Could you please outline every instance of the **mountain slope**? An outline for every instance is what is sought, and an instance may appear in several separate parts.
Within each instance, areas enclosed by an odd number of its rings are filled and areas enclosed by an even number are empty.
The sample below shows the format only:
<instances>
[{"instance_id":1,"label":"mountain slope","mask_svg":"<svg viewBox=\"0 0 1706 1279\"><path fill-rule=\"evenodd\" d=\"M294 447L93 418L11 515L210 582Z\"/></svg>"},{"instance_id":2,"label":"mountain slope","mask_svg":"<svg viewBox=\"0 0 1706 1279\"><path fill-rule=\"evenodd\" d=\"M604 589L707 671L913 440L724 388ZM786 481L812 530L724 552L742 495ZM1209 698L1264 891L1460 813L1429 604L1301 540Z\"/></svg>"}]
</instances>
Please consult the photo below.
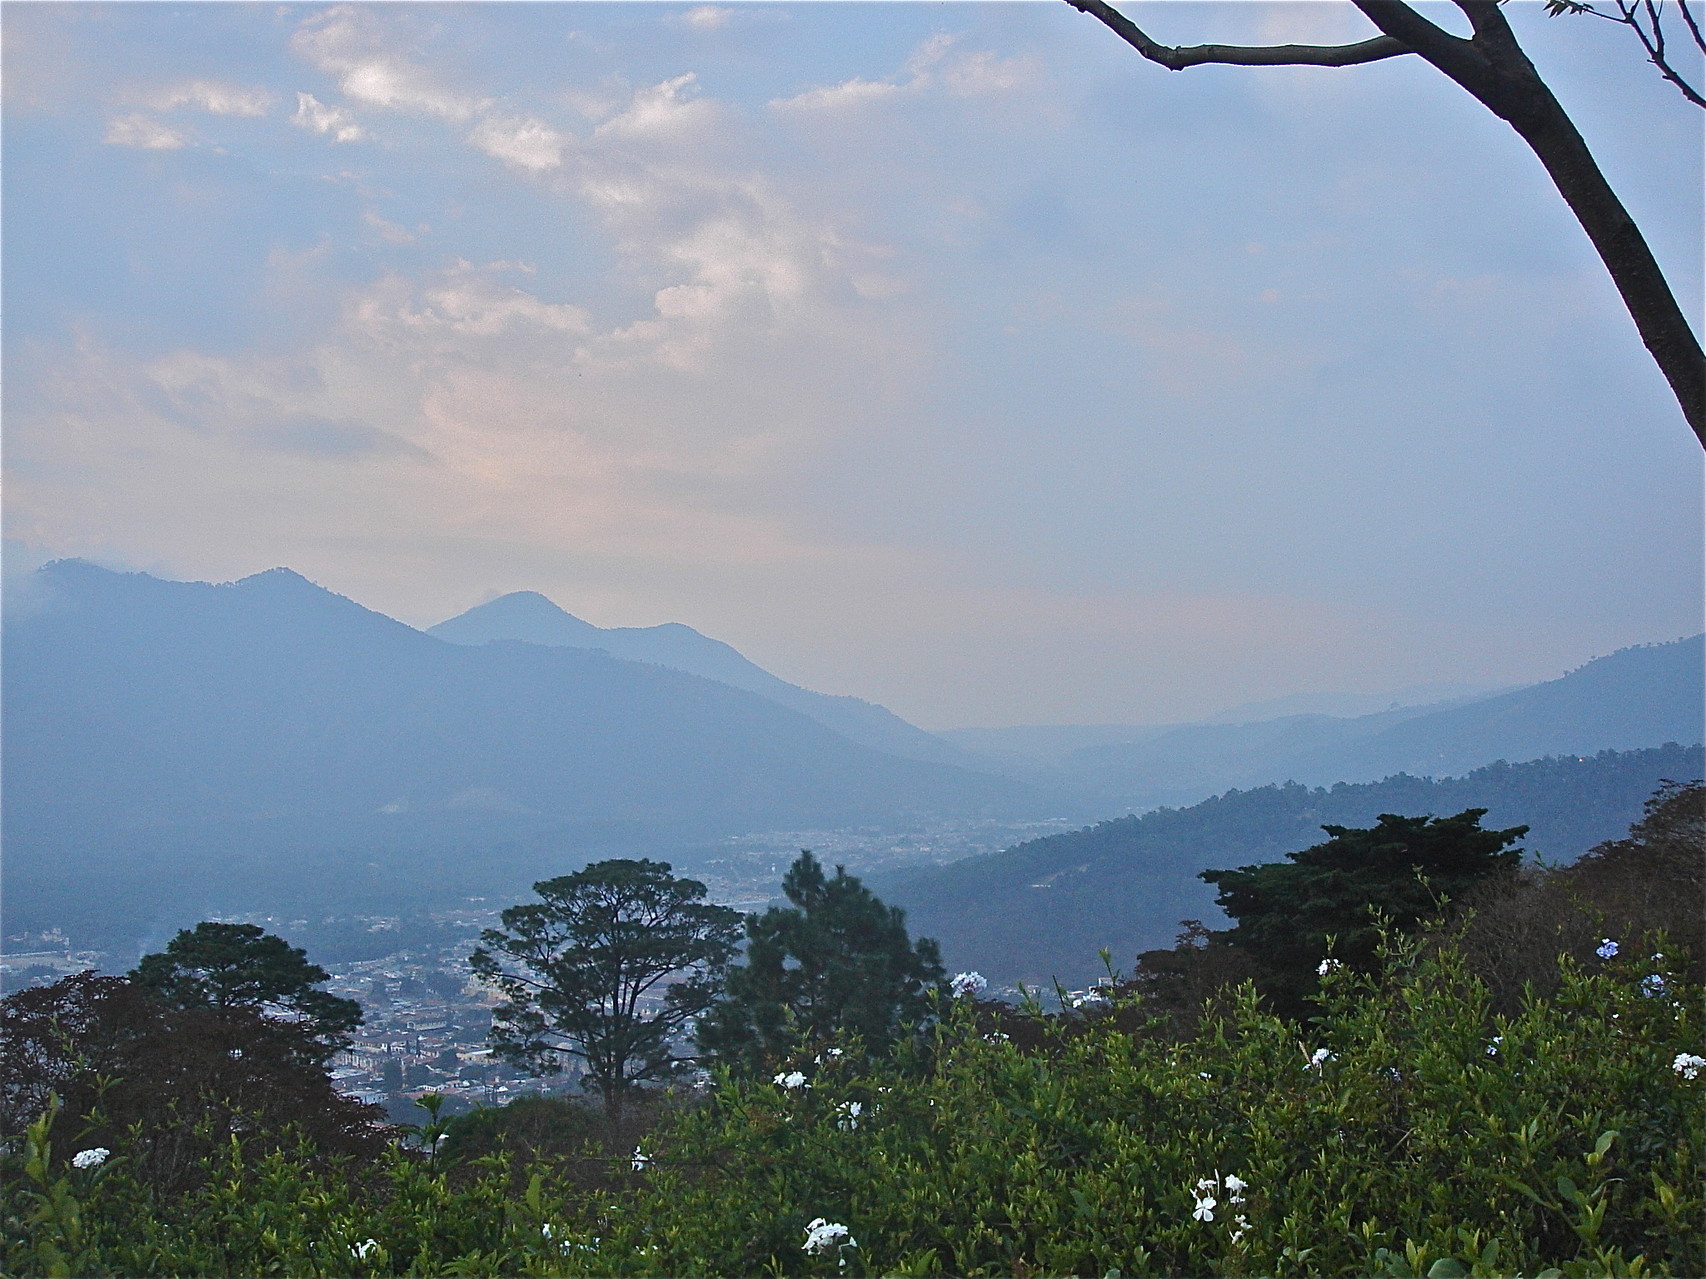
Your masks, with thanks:
<instances>
[{"instance_id":1,"label":"mountain slope","mask_svg":"<svg viewBox=\"0 0 1706 1279\"><path fill-rule=\"evenodd\" d=\"M108 875L147 863L147 877L224 876L254 848L269 848L267 867L243 870L289 882L299 859L340 850L392 880L451 871L461 851L527 835L622 827L641 840L790 827L836 827L905 815L1032 813L1044 802L1006 780L877 753L765 698L710 680L589 650L506 642L474 648L443 642L278 569L226 585L172 582L62 560L37 574L37 607L6 615L4 814L9 915L21 907L18 891L53 889L63 899L111 891ZM556 838L549 864L577 863L573 834Z\"/></svg>"},{"instance_id":2,"label":"mountain slope","mask_svg":"<svg viewBox=\"0 0 1706 1279\"><path fill-rule=\"evenodd\" d=\"M1185 809L1163 809L1029 842L1005 851L875 883L885 899L906 908L912 933L937 937L949 966L976 969L997 980L1083 982L1099 973L1098 947L1110 947L1116 964L1127 967L1138 951L1171 943L1180 918L1216 919L1213 888L1194 877L1200 870L1271 861L1320 841L1323 823L1369 827L1380 813L1449 815L1473 807L1486 807L1490 826L1531 825L1525 848L1554 862L1572 859L1597 842L1623 834L1663 778L1692 779L1702 774L1701 747L1666 747L1488 766L1445 781L1399 775L1377 782L1312 789L1295 783L1227 793Z\"/></svg>"},{"instance_id":3,"label":"mountain slope","mask_svg":"<svg viewBox=\"0 0 1706 1279\"><path fill-rule=\"evenodd\" d=\"M751 662L732 647L677 622L642 628L601 628L572 616L539 592L512 592L427 629L427 633L455 643L475 646L505 639L559 647L600 649L625 660L649 663L694 674L757 694L810 717L855 742L903 757L978 769L992 764L905 721L882 706L854 697L823 694L784 681Z\"/></svg>"},{"instance_id":4,"label":"mountain slope","mask_svg":"<svg viewBox=\"0 0 1706 1279\"><path fill-rule=\"evenodd\" d=\"M1316 715L1294 716L1251 724L1204 724L1181 726L1123 743L1085 746L1064 757L1060 770L1101 793L1135 807L1158 803L1189 803L1210 791L1293 780L1311 785L1373 780L1399 772L1438 775L1463 772L1494 760L1641 748L1669 741L1700 742L1706 711L1706 657L1701 636L1627 649L1594 660L1560 678L1495 695L1430 707L1408 707L1348 719Z\"/></svg>"}]
</instances>

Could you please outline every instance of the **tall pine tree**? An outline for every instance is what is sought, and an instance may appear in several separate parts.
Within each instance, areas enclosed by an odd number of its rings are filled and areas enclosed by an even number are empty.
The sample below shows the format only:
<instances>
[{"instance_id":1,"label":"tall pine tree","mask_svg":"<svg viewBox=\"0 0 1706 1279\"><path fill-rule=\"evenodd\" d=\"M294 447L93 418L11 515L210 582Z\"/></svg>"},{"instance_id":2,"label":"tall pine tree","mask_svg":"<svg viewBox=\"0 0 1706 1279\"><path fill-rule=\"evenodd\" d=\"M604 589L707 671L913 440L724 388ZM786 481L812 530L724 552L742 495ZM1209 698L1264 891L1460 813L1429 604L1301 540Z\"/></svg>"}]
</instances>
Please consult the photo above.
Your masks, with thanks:
<instances>
[{"instance_id":1,"label":"tall pine tree","mask_svg":"<svg viewBox=\"0 0 1706 1279\"><path fill-rule=\"evenodd\" d=\"M932 994L944 978L937 942L931 939L909 940L902 909L884 904L840 865L830 878L810 851L803 851L782 882L789 905L747 917L745 963L729 971L724 998L701 1020L697 1034L699 1046L739 1070L759 1072L801 1047L856 1036L868 1050L881 1051L893 1045L909 1027L929 1016Z\"/></svg>"}]
</instances>

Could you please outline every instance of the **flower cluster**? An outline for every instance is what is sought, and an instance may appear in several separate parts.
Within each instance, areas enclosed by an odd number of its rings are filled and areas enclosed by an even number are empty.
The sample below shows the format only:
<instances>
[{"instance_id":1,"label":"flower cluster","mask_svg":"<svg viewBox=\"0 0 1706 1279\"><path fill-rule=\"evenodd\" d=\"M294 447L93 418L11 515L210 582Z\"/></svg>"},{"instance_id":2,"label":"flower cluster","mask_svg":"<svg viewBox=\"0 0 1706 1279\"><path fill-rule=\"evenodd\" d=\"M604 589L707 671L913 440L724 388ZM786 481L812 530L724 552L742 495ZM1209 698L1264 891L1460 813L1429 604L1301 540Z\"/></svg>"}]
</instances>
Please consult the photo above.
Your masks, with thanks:
<instances>
[{"instance_id":1,"label":"flower cluster","mask_svg":"<svg viewBox=\"0 0 1706 1279\"><path fill-rule=\"evenodd\" d=\"M98 1166L105 1162L111 1153L109 1149L102 1147L96 1147L81 1151L74 1155L71 1161L73 1167L80 1170L84 1170Z\"/></svg>"},{"instance_id":2,"label":"flower cluster","mask_svg":"<svg viewBox=\"0 0 1706 1279\"><path fill-rule=\"evenodd\" d=\"M1706 1058L1699 1055L1687 1053L1678 1053L1672 1063L1672 1069L1684 1079L1692 1081L1697 1078L1702 1068L1706 1066Z\"/></svg>"},{"instance_id":3,"label":"flower cluster","mask_svg":"<svg viewBox=\"0 0 1706 1279\"><path fill-rule=\"evenodd\" d=\"M652 1159L644 1153L640 1145L635 1146L631 1161L632 1171L638 1173L646 1171Z\"/></svg>"},{"instance_id":4,"label":"flower cluster","mask_svg":"<svg viewBox=\"0 0 1706 1279\"><path fill-rule=\"evenodd\" d=\"M988 983L981 973L974 971L958 973L950 981L950 992L953 997L958 998L975 995L987 988Z\"/></svg>"},{"instance_id":5,"label":"flower cluster","mask_svg":"<svg viewBox=\"0 0 1706 1279\"><path fill-rule=\"evenodd\" d=\"M365 1260L381 1249L378 1241L370 1237L356 1244L351 1245L349 1250L354 1257L359 1260Z\"/></svg>"},{"instance_id":6,"label":"flower cluster","mask_svg":"<svg viewBox=\"0 0 1706 1279\"><path fill-rule=\"evenodd\" d=\"M809 1087L806 1076L802 1072L796 1071L779 1073L773 1078L773 1083L783 1088L792 1089L804 1087Z\"/></svg>"},{"instance_id":7,"label":"flower cluster","mask_svg":"<svg viewBox=\"0 0 1706 1279\"><path fill-rule=\"evenodd\" d=\"M1306 1069L1319 1069L1326 1063L1336 1059L1336 1054L1323 1047L1315 1049L1306 1064Z\"/></svg>"},{"instance_id":8,"label":"flower cluster","mask_svg":"<svg viewBox=\"0 0 1706 1279\"><path fill-rule=\"evenodd\" d=\"M852 1131L858 1128L859 1120L865 1109L863 1103L856 1101L847 1101L838 1106L836 1124L841 1131Z\"/></svg>"},{"instance_id":9,"label":"flower cluster","mask_svg":"<svg viewBox=\"0 0 1706 1279\"><path fill-rule=\"evenodd\" d=\"M1328 958L1322 960L1316 970L1318 975L1324 977L1343 968L1343 963L1336 959Z\"/></svg>"},{"instance_id":10,"label":"flower cluster","mask_svg":"<svg viewBox=\"0 0 1706 1279\"><path fill-rule=\"evenodd\" d=\"M843 1224L830 1222L820 1217L809 1223L806 1229L806 1238L801 1248L809 1254L822 1255L842 1247L857 1247L857 1243L851 1236L849 1228Z\"/></svg>"},{"instance_id":11,"label":"flower cluster","mask_svg":"<svg viewBox=\"0 0 1706 1279\"><path fill-rule=\"evenodd\" d=\"M1667 985L1665 978L1658 974L1651 974L1642 979L1640 986L1643 995L1650 998L1654 998L1662 996L1666 993Z\"/></svg>"},{"instance_id":12,"label":"flower cluster","mask_svg":"<svg viewBox=\"0 0 1706 1279\"><path fill-rule=\"evenodd\" d=\"M1596 948L1595 953L1601 960L1608 960L1617 956L1619 952L1619 944L1611 938L1603 938L1601 944Z\"/></svg>"},{"instance_id":13,"label":"flower cluster","mask_svg":"<svg viewBox=\"0 0 1706 1279\"><path fill-rule=\"evenodd\" d=\"M1488 1056L1495 1056L1499 1055L1499 1047L1502 1043L1503 1039L1503 1035L1495 1035L1487 1046L1485 1051Z\"/></svg>"},{"instance_id":14,"label":"flower cluster","mask_svg":"<svg viewBox=\"0 0 1706 1279\"><path fill-rule=\"evenodd\" d=\"M1222 1178L1217 1174L1210 1177L1199 1179L1192 1191L1194 1202L1193 1219L1206 1223L1215 1220L1215 1209L1221 1205L1216 1196L1224 1191L1229 1207L1236 1209L1243 1205L1248 1183L1234 1174L1229 1174ZM1247 1218L1241 1211L1234 1216L1231 1240L1235 1245L1241 1241L1250 1224Z\"/></svg>"}]
</instances>

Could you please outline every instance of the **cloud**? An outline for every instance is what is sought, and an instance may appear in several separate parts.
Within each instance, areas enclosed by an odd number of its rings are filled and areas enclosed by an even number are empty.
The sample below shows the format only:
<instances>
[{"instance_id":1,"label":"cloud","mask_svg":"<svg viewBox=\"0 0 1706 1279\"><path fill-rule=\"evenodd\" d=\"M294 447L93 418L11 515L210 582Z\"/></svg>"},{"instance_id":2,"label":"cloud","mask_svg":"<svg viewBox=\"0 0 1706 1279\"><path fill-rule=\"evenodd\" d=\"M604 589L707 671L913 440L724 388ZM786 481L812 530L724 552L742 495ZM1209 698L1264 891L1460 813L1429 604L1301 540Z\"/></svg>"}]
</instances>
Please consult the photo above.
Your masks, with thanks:
<instances>
[{"instance_id":1,"label":"cloud","mask_svg":"<svg viewBox=\"0 0 1706 1279\"><path fill-rule=\"evenodd\" d=\"M710 126L720 113L714 102L694 95L697 77L692 73L686 73L663 82L636 90L625 108L602 123L595 132L596 137L607 140L662 142L682 142L691 134Z\"/></svg>"},{"instance_id":2,"label":"cloud","mask_svg":"<svg viewBox=\"0 0 1706 1279\"><path fill-rule=\"evenodd\" d=\"M276 100L271 91L260 87L245 87L212 80L195 80L174 85L156 92L147 101L155 110L170 111L186 108L194 108L214 114L254 117L266 115Z\"/></svg>"},{"instance_id":3,"label":"cloud","mask_svg":"<svg viewBox=\"0 0 1706 1279\"><path fill-rule=\"evenodd\" d=\"M297 92L298 106L291 122L299 127L324 135L329 135L336 142L345 143L357 141L365 136L364 131L356 122L354 116L344 108L322 104L312 94Z\"/></svg>"},{"instance_id":4,"label":"cloud","mask_svg":"<svg viewBox=\"0 0 1706 1279\"><path fill-rule=\"evenodd\" d=\"M133 113L110 120L103 140L108 144L151 150L166 150L184 148L190 141L182 134L140 113Z\"/></svg>"},{"instance_id":5,"label":"cloud","mask_svg":"<svg viewBox=\"0 0 1706 1279\"><path fill-rule=\"evenodd\" d=\"M919 44L907 58L901 71L881 81L855 77L835 85L815 87L788 98L772 100L768 105L776 110L818 113L851 110L881 102L919 96L937 90L961 99L996 96L1032 87L1043 79L1039 62L1028 56L1001 57L990 51L956 52L958 36L938 32Z\"/></svg>"},{"instance_id":6,"label":"cloud","mask_svg":"<svg viewBox=\"0 0 1706 1279\"><path fill-rule=\"evenodd\" d=\"M691 28L701 31L714 31L727 27L734 13L731 8L709 4L702 4L693 7L680 16L680 21Z\"/></svg>"},{"instance_id":7,"label":"cloud","mask_svg":"<svg viewBox=\"0 0 1706 1279\"><path fill-rule=\"evenodd\" d=\"M392 31L370 10L341 5L307 19L290 40L293 51L319 69L335 76L344 95L381 108L422 113L457 122L467 122L487 105L486 100L443 86L426 70L391 47Z\"/></svg>"},{"instance_id":8,"label":"cloud","mask_svg":"<svg viewBox=\"0 0 1706 1279\"><path fill-rule=\"evenodd\" d=\"M564 150L570 139L544 122L533 118L493 116L478 123L469 135L469 141L479 150L510 165L534 173L540 173L561 167Z\"/></svg>"}]
</instances>

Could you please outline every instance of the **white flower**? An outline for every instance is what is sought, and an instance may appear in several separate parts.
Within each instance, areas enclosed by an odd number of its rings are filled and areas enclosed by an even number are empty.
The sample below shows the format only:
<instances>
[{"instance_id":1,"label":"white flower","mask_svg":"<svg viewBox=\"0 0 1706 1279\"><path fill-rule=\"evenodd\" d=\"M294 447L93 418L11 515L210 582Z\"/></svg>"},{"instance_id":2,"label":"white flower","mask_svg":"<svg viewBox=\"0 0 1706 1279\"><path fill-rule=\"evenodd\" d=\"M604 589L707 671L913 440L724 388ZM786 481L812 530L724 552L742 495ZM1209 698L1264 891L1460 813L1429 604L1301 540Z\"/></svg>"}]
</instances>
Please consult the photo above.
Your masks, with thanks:
<instances>
[{"instance_id":1,"label":"white flower","mask_svg":"<svg viewBox=\"0 0 1706 1279\"><path fill-rule=\"evenodd\" d=\"M1212 1191L1218 1189L1220 1185L1218 1178L1205 1178L1200 1180L1196 1183L1195 1190L1200 1196L1201 1192L1208 1191Z\"/></svg>"},{"instance_id":2,"label":"white flower","mask_svg":"<svg viewBox=\"0 0 1706 1279\"><path fill-rule=\"evenodd\" d=\"M81 1151L74 1155L71 1161L73 1167L82 1170L97 1167L106 1161L111 1153L109 1149L102 1147L96 1147Z\"/></svg>"},{"instance_id":3,"label":"white flower","mask_svg":"<svg viewBox=\"0 0 1706 1279\"><path fill-rule=\"evenodd\" d=\"M802 1087L807 1085L806 1076L798 1070L791 1072L779 1073L773 1078L773 1083L784 1088L793 1089Z\"/></svg>"},{"instance_id":4,"label":"white flower","mask_svg":"<svg viewBox=\"0 0 1706 1279\"><path fill-rule=\"evenodd\" d=\"M1619 947L1617 942L1610 938L1603 938L1601 944L1596 948L1595 953L1599 958L1608 960L1615 957L1619 952Z\"/></svg>"},{"instance_id":5,"label":"white flower","mask_svg":"<svg viewBox=\"0 0 1706 1279\"><path fill-rule=\"evenodd\" d=\"M987 988L988 982L979 972L973 971L956 974L950 982L950 993L956 998L974 995Z\"/></svg>"},{"instance_id":6,"label":"white flower","mask_svg":"<svg viewBox=\"0 0 1706 1279\"><path fill-rule=\"evenodd\" d=\"M1004 1032L993 1032L987 1033L982 1037L985 1041L992 1044L1010 1042L1010 1036Z\"/></svg>"},{"instance_id":7,"label":"white flower","mask_svg":"<svg viewBox=\"0 0 1706 1279\"><path fill-rule=\"evenodd\" d=\"M633 1152L631 1164L633 1172L645 1172L651 1161L650 1157L644 1154L640 1146L636 1145Z\"/></svg>"},{"instance_id":8,"label":"white flower","mask_svg":"<svg viewBox=\"0 0 1706 1279\"><path fill-rule=\"evenodd\" d=\"M353 1256L360 1260L365 1260L379 1250L380 1246L376 1240L371 1237L357 1244L349 1246Z\"/></svg>"},{"instance_id":9,"label":"white flower","mask_svg":"<svg viewBox=\"0 0 1706 1279\"><path fill-rule=\"evenodd\" d=\"M1318 965L1317 972L1319 976L1326 976L1343 968L1342 962L1332 958L1326 958Z\"/></svg>"},{"instance_id":10,"label":"white flower","mask_svg":"<svg viewBox=\"0 0 1706 1279\"><path fill-rule=\"evenodd\" d=\"M823 1254L840 1247L857 1247L857 1243L851 1236L848 1226L818 1218L808 1224L805 1242L801 1245L804 1251L814 1254Z\"/></svg>"},{"instance_id":11,"label":"white flower","mask_svg":"<svg viewBox=\"0 0 1706 1279\"><path fill-rule=\"evenodd\" d=\"M1492 1040L1486 1047L1486 1054L1490 1056L1497 1056L1499 1053L1499 1046L1502 1042L1502 1035L1498 1036L1494 1036Z\"/></svg>"},{"instance_id":12,"label":"white flower","mask_svg":"<svg viewBox=\"0 0 1706 1279\"><path fill-rule=\"evenodd\" d=\"M1214 1209L1217 1205L1217 1201L1213 1197L1205 1197L1197 1198L1192 1216L1199 1221L1208 1222L1214 1220Z\"/></svg>"},{"instance_id":13,"label":"white flower","mask_svg":"<svg viewBox=\"0 0 1706 1279\"><path fill-rule=\"evenodd\" d=\"M1229 1174L1224 1179L1224 1185L1230 1196L1233 1203L1241 1202L1243 1197L1242 1193L1249 1184L1235 1175Z\"/></svg>"},{"instance_id":14,"label":"white flower","mask_svg":"<svg viewBox=\"0 0 1706 1279\"><path fill-rule=\"evenodd\" d=\"M1672 1069L1686 1080L1694 1080L1698 1076L1701 1069L1706 1066L1706 1058L1695 1054L1679 1053L1673 1060Z\"/></svg>"},{"instance_id":15,"label":"white flower","mask_svg":"<svg viewBox=\"0 0 1706 1279\"><path fill-rule=\"evenodd\" d=\"M541 1236L548 1241L555 1238L555 1231L553 1225L549 1223L546 1223L541 1226Z\"/></svg>"},{"instance_id":16,"label":"white flower","mask_svg":"<svg viewBox=\"0 0 1706 1279\"><path fill-rule=\"evenodd\" d=\"M1335 1054L1323 1047L1314 1050L1305 1068L1319 1068L1327 1062L1335 1060Z\"/></svg>"},{"instance_id":17,"label":"white flower","mask_svg":"<svg viewBox=\"0 0 1706 1279\"><path fill-rule=\"evenodd\" d=\"M852 1131L857 1129L860 1117L864 1110L863 1102L855 1101L850 1101L842 1104L838 1109L837 1127L844 1131Z\"/></svg>"}]
</instances>

